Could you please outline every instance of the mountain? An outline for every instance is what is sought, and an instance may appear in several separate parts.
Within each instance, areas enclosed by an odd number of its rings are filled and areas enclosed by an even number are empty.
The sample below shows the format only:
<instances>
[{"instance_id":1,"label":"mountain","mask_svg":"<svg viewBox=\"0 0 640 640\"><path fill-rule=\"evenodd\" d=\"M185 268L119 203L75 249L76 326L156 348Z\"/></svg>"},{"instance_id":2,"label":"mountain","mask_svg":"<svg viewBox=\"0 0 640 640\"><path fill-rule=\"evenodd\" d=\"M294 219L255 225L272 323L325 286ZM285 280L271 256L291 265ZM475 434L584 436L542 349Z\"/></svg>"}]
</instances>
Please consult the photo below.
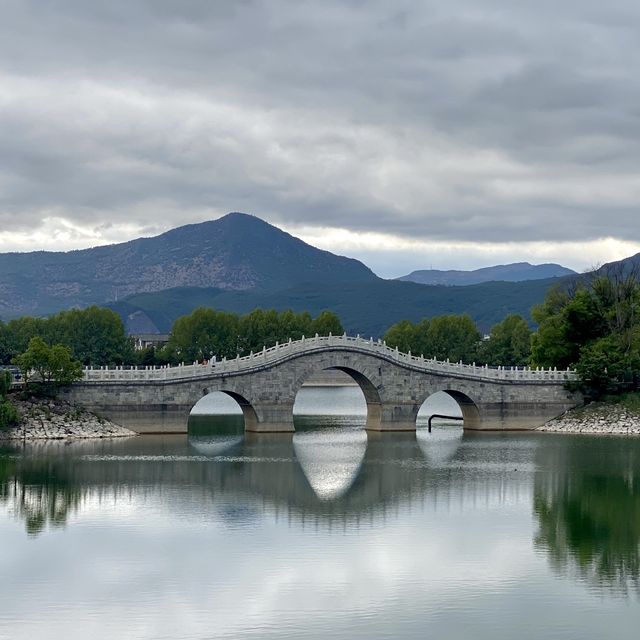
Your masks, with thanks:
<instances>
[{"instance_id":1,"label":"mountain","mask_svg":"<svg viewBox=\"0 0 640 640\"><path fill-rule=\"evenodd\" d=\"M338 285L343 282L371 282L377 280L375 274L361 262L317 249L254 216L238 213L231 213L217 220L179 227L156 237L135 239L129 242L69 252L0 253L0 316L5 318L23 315L45 315L62 309L103 303L134 294L184 287L218 288L224 290L254 289L262 292L279 290L303 283L312 286L318 283Z\"/></svg>"},{"instance_id":2,"label":"mountain","mask_svg":"<svg viewBox=\"0 0 640 640\"><path fill-rule=\"evenodd\" d=\"M627 275L634 274L638 277L640 277L640 253L634 255L621 260L605 264L596 270L596 273L605 275L610 274L617 274L621 273Z\"/></svg>"},{"instance_id":3,"label":"mountain","mask_svg":"<svg viewBox=\"0 0 640 640\"><path fill-rule=\"evenodd\" d=\"M549 287L558 283L558 279L540 280L516 283L493 282L461 287L427 286L409 282L377 279L365 282L345 282L338 286L322 283L312 287L300 285L278 291L265 293L255 290L230 290L191 288L178 288L159 292L138 294L108 305L121 315L130 332L135 332L139 322L152 323L158 332L169 332L174 320L200 306L208 306L221 310L245 313L257 307L283 310L308 311L314 316L326 309L334 311L341 319L345 330L351 334L380 337L390 325L404 319L416 321L424 317L453 313L468 313L484 332L511 313L518 313L529 319L532 305L542 302Z\"/></svg>"},{"instance_id":4,"label":"mountain","mask_svg":"<svg viewBox=\"0 0 640 640\"><path fill-rule=\"evenodd\" d=\"M521 262L505 265L500 265L482 268L473 271L451 270L418 270L396 279L402 281L407 281L430 285L453 285L462 286L494 281L518 282L532 280L541 280L571 275L577 273L558 264L549 263L537 265L533 265L527 262Z\"/></svg>"},{"instance_id":5,"label":"mountain","mask_svg":"<svg viewBox=\"0 0 640 640\"><path fill-rule=\"evenodd\" d=\"M361 262L317 249L253 216L234 212L217 220L180 227L153 238L143 238L124 243L79 251L0 254L0 316L43 315L75 306L98 304L109 306L120 313L130 332L167 332L177 318L202 305L244 314L257 307L308 311L315 315L328 308L340 316L346 331L379 337L393 323L403 319L415 320L450 313L468 313L484 332L512 312L528 317L532 305L541 302L551 286L570 282L578 276L567 270L569 276L510 282L505 280L505 269L515 278L517 273L529 273L550 265L531 266L525 263L479 270L475 273L491 271L491 281L463 286L430 285L379 278ZM621 262L623 269L640 262L640 254Z\"/></svg>"}]
</instances>

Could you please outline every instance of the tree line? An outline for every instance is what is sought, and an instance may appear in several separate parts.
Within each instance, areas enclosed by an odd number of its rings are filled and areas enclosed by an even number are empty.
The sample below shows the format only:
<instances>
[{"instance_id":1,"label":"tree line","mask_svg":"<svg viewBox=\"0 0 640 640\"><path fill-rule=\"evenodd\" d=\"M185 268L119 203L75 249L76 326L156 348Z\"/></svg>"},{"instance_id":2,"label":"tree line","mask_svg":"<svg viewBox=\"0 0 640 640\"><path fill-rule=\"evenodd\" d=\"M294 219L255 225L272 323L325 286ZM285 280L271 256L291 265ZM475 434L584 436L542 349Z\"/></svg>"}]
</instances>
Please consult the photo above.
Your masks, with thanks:
<instances>
[{"instance_id":1,"label":"tree line","mask_svg":"<svg viewBox=\"0 0 640 640\"><path fill-rule=\"evenodd\" d=\"M446 315L422 320L416 323L405 320L393 325L385 334L384 338L388 346L395 347L402 351L440 360L461 361L468 363L511 366L523 366L529 364L530 354L531 330L526 320L518 315L510 315L491 329L491 333L484 339L470 315Z\"/></svg>"},{"instance_id":2,"label":"tree line","mask_svg":"<svg viewBox=\"0 0 640 640\"><path fill-rule=\"evenodd\" d=\"M323 335L341 335L344 330L337 315L329 311L324 311L314 318L307 312L297 313L290 310L282 311L256 309L249 313L241 316L231 313L200 307L190 314L177 319L172 328L168 344L157 352L157 356L170 363L197 361L226 357L233 358L262 350L264 346L269 347L292 339L296 340L306 336Z\"/></svg>"},{"instance_id":3,"label":"tree line","mask_svg":"<svg viewBox=\"0 0 640 640\"><path fill-rule=\"evenodd\" d=\"M111 310L94 306L87 309L64 311L47 318L22 317L5 323L0 321L0 365L14 364L19 367L26 382L32 379L47 384L65 384L81 376L82 366L129 366L175 364L182 362L202 361L214 358L243 356L276 343L313 335L343 334L343 328L339 319L333 312L325 311L314 318L308 313L256 309L244 316L208 308L200 308L187 315L177 319L172 328L168 343L159 349L135 350L132 339L127 336L120 316Z\"/></svg>"},{"instance_id":4,"label":"tree line","mask_svg":"<svg viewBox=\"0 0 640 640\"><path fill-rule=\"evenodd\" d=\"M638 389L640 382L640 289L638 269L620 268L570 281L570 285L549 290L543 303L533 308L532 315L538 326L535 332L521 315L511 315L492 327L489 335L483 337L469 315L446 315L413 322L405 320L392 325L384 335L385 343L402 351L437 359L489 365L576 368L580 377L579 388L590 397ZM201 307L175 321L167 344L159 349L135 350L118 314L111 310L93 306L87 309L63 311L48 318L24 317L0 324L0 364L15 363L26 371L37 371L39 379L65 381L77 376L81 365L97 366L173 364L247 355L280 342L315 335L342 335L343 327L337 315L326 310L314 318L308 313L256 309L243 315Z\"/></svg>"}]
</instances>

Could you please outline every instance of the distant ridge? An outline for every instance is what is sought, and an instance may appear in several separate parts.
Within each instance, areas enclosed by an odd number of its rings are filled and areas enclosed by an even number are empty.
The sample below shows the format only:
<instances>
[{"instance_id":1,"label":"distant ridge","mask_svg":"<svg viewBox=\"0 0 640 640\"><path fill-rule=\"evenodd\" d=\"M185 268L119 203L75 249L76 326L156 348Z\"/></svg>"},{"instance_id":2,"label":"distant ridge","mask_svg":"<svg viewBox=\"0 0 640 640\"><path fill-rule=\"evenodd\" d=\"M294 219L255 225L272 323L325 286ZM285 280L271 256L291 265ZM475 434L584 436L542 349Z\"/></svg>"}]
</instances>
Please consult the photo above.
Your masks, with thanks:
<instances>
[{"instance_id":1,"label":"distant ridge","mask_svg":"<svg viewBox=\"0 0 640 640\"><path fill-rule=\"evenodd\" d=\"M422 284L432 285L463 286L494 281L517 282L532 280L540 280L573 275L577 272L557 264L549 263L534 265L527 262L520 262L511 264L486 267L471 271L455 270L418 270L404 276L397 278L397 280L414 282Z\"/></svg>"}]
</instances>

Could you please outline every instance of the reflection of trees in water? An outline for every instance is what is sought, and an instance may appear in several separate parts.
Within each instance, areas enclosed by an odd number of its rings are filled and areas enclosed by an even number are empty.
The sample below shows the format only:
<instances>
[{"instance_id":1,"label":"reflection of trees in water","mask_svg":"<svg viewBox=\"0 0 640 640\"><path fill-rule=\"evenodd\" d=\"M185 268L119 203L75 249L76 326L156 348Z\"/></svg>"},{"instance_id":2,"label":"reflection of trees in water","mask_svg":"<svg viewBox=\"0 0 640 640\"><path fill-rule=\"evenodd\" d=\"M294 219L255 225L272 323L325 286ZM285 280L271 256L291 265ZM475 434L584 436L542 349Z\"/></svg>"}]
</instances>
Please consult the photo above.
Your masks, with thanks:
<instances>
[{"instance_id":1,"label":"reflection of trees in water","mask_svg":"<svg viewBox=\"0 0 640 640\"><path fill-rule=\"evenodd\" d=\"M86 490L66 482L59 466L54 461L39 457L32 458L24 457L2 457L0 459L0 501L9 505L15 512L18 517L25 520L27 532L32 535L37 535L48 526L64 526L69 515L79 508Z\"/></svg>"},{"instance_id":2,"label":"reflection of trees in water","mask_svg":"<svg viewBox=\"0 0 640 640\"><path fill-rule=\"evenodd\" d=\"M534 510L538 520L539 528L535 541L537 547L546 550L552 565L559 573L577 576L585 581L626 594L631 590L640 593L640 450L638 443L617 439L555 439L540 451L541 465L546 468L544 473L538 473L535 481Z\"/></svg>"},{"instance_id":3,"label":"reflection of trees in water","mask_svg":"<svg viewBox=\"0 0 640 640\"><path fill-rule=\"evenodd\" d=\"M326 528L371 525L397 518L399 511L424 510L446 512L495 504L529 495L532 487L531 474L513 473L513 455L531 457L531 448L511 452L503 461L504 448L508 443L491 437L465 438L457 429L439 434L386 434L344 433L333 439L315 431L292 434L197 435L187 439L181 436L150 437L85 443L29 445L0 460L8 465L0 481L2 498L16 514L27 521L27 529L35 534L51 525L63 525L70 515L92 501L114 504L119 500L158 501L177 518L209 512L212 516L236 519L283 517L294 526Z\"/></svg>"}]
</instances>

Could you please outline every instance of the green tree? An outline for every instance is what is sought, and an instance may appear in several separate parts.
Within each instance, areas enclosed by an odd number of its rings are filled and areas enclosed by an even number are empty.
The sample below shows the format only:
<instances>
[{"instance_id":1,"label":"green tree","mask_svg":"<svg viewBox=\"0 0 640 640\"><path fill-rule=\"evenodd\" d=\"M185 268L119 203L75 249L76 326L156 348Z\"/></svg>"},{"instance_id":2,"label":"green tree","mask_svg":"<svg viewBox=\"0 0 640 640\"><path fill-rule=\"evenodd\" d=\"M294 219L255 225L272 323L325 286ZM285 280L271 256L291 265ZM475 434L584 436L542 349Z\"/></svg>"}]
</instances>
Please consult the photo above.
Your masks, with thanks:
<instances>
[{"instance_id":1,"label":"green tree","mask_svg":"<svg viewBox=\"0 0 640 640\"><path fill-rule=\"evenodd\" d=\"M119 315L115 312L109 309L93 306L86 309L64 311L51 318L47 332L50 343L57 342L68 345L72 350L74 355L84 364L98 366L120 364L133 358L132 348L126 335L124 326Z\"/></svg>"},{"instance_id":2,"label":"green tree","mask_svg":"<svg viewBox=\"0 0 640 640\"><path fill-rule=\"evenodd\" d=\"M36 336L48 338L46 328L47 320L45 319L26 316L9 321L6 326L8 337L9 350L12 358L26 350L31 339Z\"/></svg>"},{"instance_id":3,"label":"green tree","mask_svg":"<svg viewBox=\"0 0 640 640\"><path fill-rule=\"evenodd\" d=\"M8 392L11 387L12 382L11 375L8 371L4 370L0 370L0 399L6 398Z\"/></svg>"},{"instance_id":4,"label":"green tree","mask_svg":"<svg viewBox=\"0 0 640 640\"><path fill-rule=\"evenodd\" d=\"M311 334L313 335L317 334L321 336L336 335L342 335L344 332L343 327L337 315L331 311L325 310L318 315L311 323Z\"/></svg>"},{"instance_id":5,"label":"green tree","mask_svg":"<svg viewBox=\"0 0 640 640\"><path fill-rule=\"evenodd\" d=\"M11 374L7 371L0 371L0 429L4 429L18 423L19 419L19 415L16 409L7 398L8 391L11 387Z\"/></svg>"},{"instance_id":6,"label":"green tree","mask_svg":"<svg viewBox=\"0 0 640 640\"><path fill-rule=\"evenodd\" d=\"M468 362L475 360L481 336L474 322L468 315L448 315L431 318L425 340L424 355L443 360L448 359L455 362L460 360Z\"/></svg>"},{"instance_id":7,"label":"green tree","mask_svg":"<svg viewBox=\"0 0 640 640\"><path fill-rule=\"evenodd\" d=\"M15 354L12 349L10 332L6 324L0 320L0 364L5 365L10 363L11 359Z\"/></svg>"},{"instance_id":8,"label":"green tree","mask_svg":"<svg viewBox=\"0 0 640 640\"><path fill-rule=\"evenodd\" d=\"M539 324L538 332L533 336L531 361L535 365L564 367L575 367L579 373L581 390L591 397L637 388L640 377L640 286L637 273L633 270L611 269L595 277L582 279L572 292L556 290L549 293L544 303L533 309L533 317Z\"/></svg>"},{"instance_id":9,"label":"green tree","mask_svg":"<svg viewBox=\"0 0 640 640\"><path fill-rule=\"evenodd\" d=\"M312 330L312 326L313 320L311 316L308 312L296 313L291 310L285 310L279 314L279 325L280 323L279 338L280 342L286 342L290 338L293 340L300 340L303 336L309 336L316 332Z\"/></svg>"},{"instance_id":10,"label":"green tree","mask_svg":"<svg viewBox=\"0 0 640 640\"><path fill-rule=\"evenodd\" d=\"M417 325L407 320L403 320L391 326L384 335L384 339L387 345L392 348L398 348L399 351L406 353L410 351L414 354L418 352L416 348L419 342Z\"/></svg>"},{"instance_id":11,"label":"green tree","mask_svg":"<svg viewBox=\"0 0 640 640\"><path fill-rule=\"evenodd\" d=\"M428 357L434 357L440 360L450 359L452 361L462 360L468 362L475 360L478 350L478 345L481 337L472 319L467 314L439 316L429 319L424 319L416 324L406 320L395 324L385 333L384 338L388 346L395 347L404 352L410 351L414 354L422 354Z\"/></svg>"},{"instance_id":12,"label":"green tree","mask_svg":"<svg viewBox=\"0 0 640 640\"><path fill-rule=\"evenodd\" d=\"M21 370L25 383L36 382L49 387L68 384L83 377L82 364L77 360L73 358L70 348L61 344L49 345L37 336L30 340L27 350L14 359L15 363Z\"/></svg>"},{"instance_id":13,"label":"green tree","mask_svg":"<svg viewBox=\"0 0 640 640\"><path fill-rule=\"evenodd\" d=\"M238 334L238 319L236 315L221 311L215 311L209 308L201 307L189 315L178 318L173 326L166 350L173 362L208 360L214 356L219 357L235 357L237 352Z\"/></svg>"},{"instance_id":14,"label":"green tree","mask_svg":"<svg viewBox=\"0 0 640 640\"><path fill-rule=\"evenodd\" d=\"M490 365L521 366L528 364L531 352L531 337L532 333L525 319L521 315L514 314L509 316L499 323L493 326L491 330L489 340L482 343L480 360Z\"/></svg>"}]
</instances>

